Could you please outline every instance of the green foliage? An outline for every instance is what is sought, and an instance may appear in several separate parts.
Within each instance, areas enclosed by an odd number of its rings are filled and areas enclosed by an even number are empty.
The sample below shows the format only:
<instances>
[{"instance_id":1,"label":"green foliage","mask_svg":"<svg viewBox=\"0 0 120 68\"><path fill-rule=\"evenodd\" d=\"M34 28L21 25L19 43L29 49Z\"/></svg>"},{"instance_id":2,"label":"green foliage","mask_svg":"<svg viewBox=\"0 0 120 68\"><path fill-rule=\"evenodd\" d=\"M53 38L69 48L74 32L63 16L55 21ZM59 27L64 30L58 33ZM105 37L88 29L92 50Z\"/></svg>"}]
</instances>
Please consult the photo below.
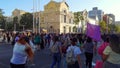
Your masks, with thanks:
<instances>
[{"instance_id":1,"label":"green foliage","mask_svg":"<svg viewBox=\"0 0 120 68\"><path fill-rule=\"evenodd\" d=\"M101 21L99 24L101 29L101 32L104 33L105 33L107 29L107 25L105 21Z\"/></svg>"},{"instance_id":2,"label":"green foliage","mask_svg":"<svg viewBox=\"0 0 120 68\"><path fill-rule=\"evenodd\" d=\"M115 31L116 33L120 33L120 26L119 25L115 25Z\"/></svg>"},{"instance_id":3,"label":"green foliage","mask_svg":"<svg viewBox=\"0 0 120 68\"><path fill-rule=\"evenodd\" d=\"M2 9L0 9L0 18L3 17L4 11L3 13Z\"/></svg>"},{"instance_id":4,"label":"green foliage","mask_svg":"<svg viewBox=\"0 0 120 68\"><path fill-rule=\"evenodd\" d=\"M11 31L14 30L14 26L13 28L14 24L13 22L7 22L6 25L6 29L7 31Z\"/></svg>"},{"instance_id":5,"label":"green foliage","mask_svg":"<svg viewBox=\"0 0 120 68\"><path fill-rule=\"evenodd\" d=\"M81 12L74 12L74 22L76 25L79 24L80 21L83 20L83 16Z\"/></svg>"},{"instance_id":6,"label":"green foliage","mask_svg":"<svg viewBox=\"0 0 120 68\"><path fill-rule=\"evenodd\" d=\"M26 13L21 16L20 25L25 25L25 29L31 29L33 24L32 25L33 19L33 15L30 13Z\"/></svg>"},{"instance_id":7,"label":"green foliage","mask_svg":"<svg viewBox=\"0 0 120 68\"><path fill-rule=\"evenodd\" d=\"M0 9L0 28L5 29L5 23L6 21L4 16L3 15L4 11L3 13L2 9Z\"/></svg>"},{"instance_id":8,"label":"green foliage","mask_svg":"<svg viewBox=\"0 0 120 68\"><path fill-rule=\"evenodd\" d=\"M13 23L15 24L18 23L18 17L16 15L13 19Z\"/></svg>"}]
</instances>

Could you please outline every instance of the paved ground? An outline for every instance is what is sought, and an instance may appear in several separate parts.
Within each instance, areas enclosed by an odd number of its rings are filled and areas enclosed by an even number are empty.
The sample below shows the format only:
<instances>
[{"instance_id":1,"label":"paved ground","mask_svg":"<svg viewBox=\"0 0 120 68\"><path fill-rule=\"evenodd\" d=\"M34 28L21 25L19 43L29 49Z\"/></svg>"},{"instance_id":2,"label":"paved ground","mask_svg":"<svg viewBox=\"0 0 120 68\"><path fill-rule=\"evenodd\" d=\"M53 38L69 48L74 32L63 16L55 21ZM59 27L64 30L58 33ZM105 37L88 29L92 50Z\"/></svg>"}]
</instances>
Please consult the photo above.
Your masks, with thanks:
<instances>
[{"instance_id":1,"label":"paved ground","mask_svg":"<svg viewBox=\"0 0 120 68\"><path fill-rule=\"evenodd\" d=\"M35 56L34 60L35 66L30 66L27 68L50 68L50 65L52 61L52 57L50 55L50 51L47 49L38 51L35 52ZM9 45L11 44L0 43L0 68L10 68L9 63L10 63L10 59L12 55L12 50L13 46ZM84 65L85 61L84 63L85 59L84 54L81 54L83 68L85 68L85 63ZM94 56L93 62L95 62L96 59L99 59L99 56Z\"/></svg>"}]
</instances>

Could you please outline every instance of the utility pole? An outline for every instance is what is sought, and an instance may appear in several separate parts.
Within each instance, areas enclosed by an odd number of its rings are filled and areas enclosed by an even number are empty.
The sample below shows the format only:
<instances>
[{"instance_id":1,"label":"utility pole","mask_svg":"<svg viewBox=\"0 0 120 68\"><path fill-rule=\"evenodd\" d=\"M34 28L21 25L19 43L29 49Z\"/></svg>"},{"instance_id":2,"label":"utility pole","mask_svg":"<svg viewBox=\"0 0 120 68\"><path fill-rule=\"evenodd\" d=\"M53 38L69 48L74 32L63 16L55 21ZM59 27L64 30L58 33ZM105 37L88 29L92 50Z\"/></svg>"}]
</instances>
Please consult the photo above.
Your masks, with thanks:
<instances>
[{"instance_id":1,"label":"utility pole","mask_svg":"<svg viewBox=\"0 0 120 68\"><path fill-rule=\"evenodd\" d=\"M39 16L38 15L39 19L38 17L39 20L38 31L40 34L40 0L38 0L38 4Z\"/></svg>"},{"instance_id":2,"label":"utility pole","mask_svg":"<svg viewBox=\"0 0 120 68\"><path fill-rule=\"evenodd\" d=\"M35 28L34 17L35 19L34 12L34 0L33 1L33 33L35 32Z\"/></svg>"},{"instance_id":3,"label":"utility pole","mask_svg":"<svg viewBox=\"0 0 120 68\"><path fill-rule=\"evenodd\" d=\"M37 27L38 25L38 19L37 8L38 10L37 5L37 0L36 1L35 5L36 3L36 13L35 18L36 16L36 34L38 31Z\"/></svg>"}]
</instances>

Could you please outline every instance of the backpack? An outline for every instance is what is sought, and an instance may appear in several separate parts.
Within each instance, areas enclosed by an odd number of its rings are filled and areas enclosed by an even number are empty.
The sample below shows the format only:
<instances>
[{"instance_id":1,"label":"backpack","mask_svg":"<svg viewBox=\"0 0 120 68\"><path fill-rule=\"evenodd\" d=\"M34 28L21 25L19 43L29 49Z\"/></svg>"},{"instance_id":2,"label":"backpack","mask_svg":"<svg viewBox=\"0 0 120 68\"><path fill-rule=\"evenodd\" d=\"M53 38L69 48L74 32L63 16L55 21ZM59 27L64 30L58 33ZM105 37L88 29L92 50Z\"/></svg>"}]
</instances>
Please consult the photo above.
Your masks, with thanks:
<instances>
[{"instance_id":1,"label":"backpack","mask_svg":"<svg viewBox=\"0 0 120 68\"><path fill-rule=\"evenodd\" d=\"M67 64L74 64L75 62L74 49L72 47L66 54L66 60Z\"/></svg>"},{"instance_id":2,"label":"backpack","mask_svg":"<svg viewBox=\"0 0 120 68\"><path fill-rule=\"evenodd\" d=\"M59 51L58 45L55 43L50 47L52 48L50 48L52 53L58 53Z\"/></svg>"}]
</instances>

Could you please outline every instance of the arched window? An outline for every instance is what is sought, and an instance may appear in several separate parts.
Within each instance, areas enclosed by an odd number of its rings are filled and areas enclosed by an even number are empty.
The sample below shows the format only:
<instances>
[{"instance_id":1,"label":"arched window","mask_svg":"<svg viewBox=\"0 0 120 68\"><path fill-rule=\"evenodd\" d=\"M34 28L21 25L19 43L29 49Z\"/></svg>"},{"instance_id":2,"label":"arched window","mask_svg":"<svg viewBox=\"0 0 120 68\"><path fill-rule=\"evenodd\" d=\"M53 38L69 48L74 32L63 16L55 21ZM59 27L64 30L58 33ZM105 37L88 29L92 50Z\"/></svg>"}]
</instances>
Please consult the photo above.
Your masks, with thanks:
<instances>
[{"instance_id":1,"label":"arched window","mask_svg":"<svg viewBox=\"0 0 120 68\"><path fill-rule=\"evenodd\" d=\"M75 25L73 28L73 32L77 32L77 27Z\"/></svg>"},{"instance_id":2,"label":"arched window","mask_svg":"<svg viewBox=\"0 0 120 68\"><path fill-rule=\"evenodd\" d=\"M64 11L65 14L66 12L66 10L62 10Z\"/></svg>"}]
</instances>

